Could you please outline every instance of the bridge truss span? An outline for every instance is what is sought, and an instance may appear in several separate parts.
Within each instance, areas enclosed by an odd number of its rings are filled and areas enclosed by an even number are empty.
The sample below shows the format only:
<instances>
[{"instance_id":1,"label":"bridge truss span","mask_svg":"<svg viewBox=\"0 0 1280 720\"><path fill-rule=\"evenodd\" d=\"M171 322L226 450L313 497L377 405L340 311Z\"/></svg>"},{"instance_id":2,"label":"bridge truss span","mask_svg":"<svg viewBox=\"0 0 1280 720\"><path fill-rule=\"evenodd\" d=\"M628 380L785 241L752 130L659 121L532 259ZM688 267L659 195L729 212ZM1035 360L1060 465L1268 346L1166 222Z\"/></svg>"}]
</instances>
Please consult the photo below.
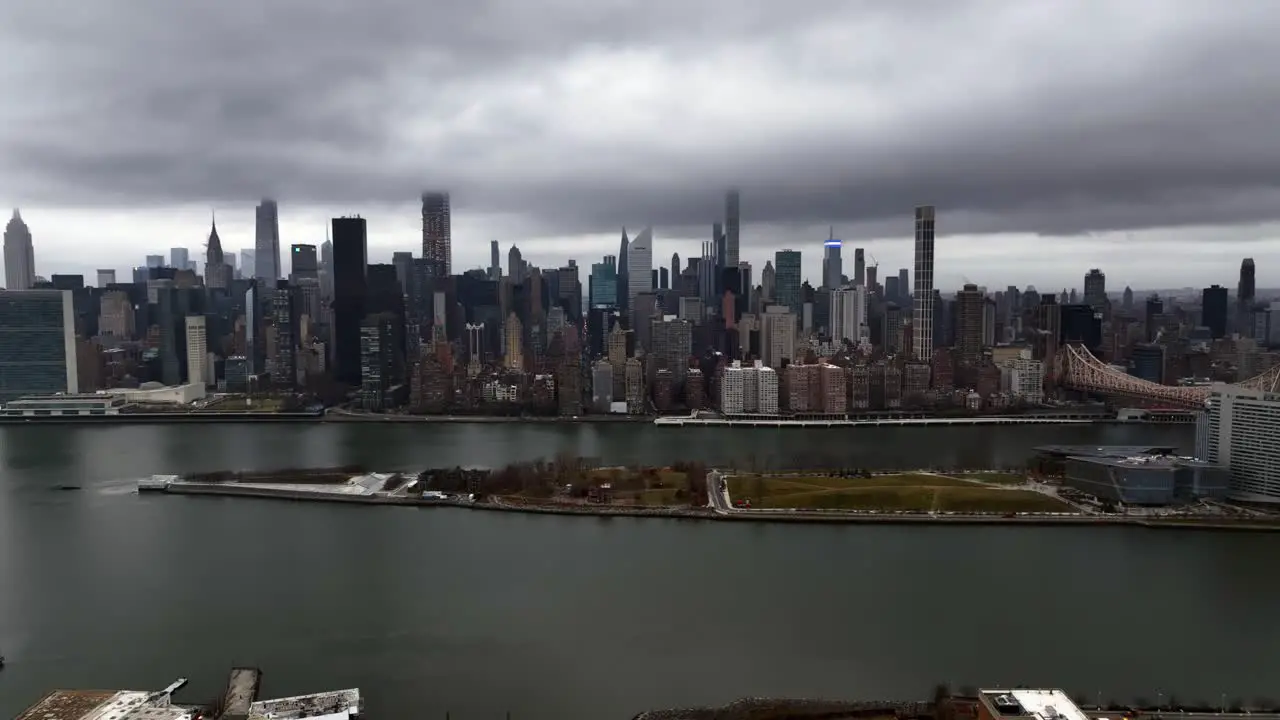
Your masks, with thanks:
<instances>
[{"instance_id":1,"label":"bridge truss span","mask_svg":"<svg viewBox=\"0 0 1280 720\"><path fill-rule=\"evenodd\" d=\"M1171 386L1154 383L1132 376L1101 361L1082 345L1069 344L1062 347L1057 358L1059 383L1065 387L1078 391L1167 403L1172 406L1189 409L1202 409L1211 391L1210 386ZM1266 372L1237 384L1237 386L1269 392L1280 392L1280 366L1276 366Z\"/></svg>"}]
</instances>

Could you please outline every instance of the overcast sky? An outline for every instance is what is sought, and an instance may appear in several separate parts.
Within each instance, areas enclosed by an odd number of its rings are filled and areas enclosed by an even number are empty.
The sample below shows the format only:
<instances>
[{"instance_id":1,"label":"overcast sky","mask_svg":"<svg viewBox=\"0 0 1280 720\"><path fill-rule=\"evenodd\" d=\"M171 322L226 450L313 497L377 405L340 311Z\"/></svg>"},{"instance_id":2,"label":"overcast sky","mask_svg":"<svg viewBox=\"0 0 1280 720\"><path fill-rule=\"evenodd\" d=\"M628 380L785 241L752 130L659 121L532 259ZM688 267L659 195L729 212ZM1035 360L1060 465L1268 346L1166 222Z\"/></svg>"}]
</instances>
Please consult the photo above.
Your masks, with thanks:
<instances>
[{"instance_id":1,"label":"overcast sky","mask_svg":"<svg viewBox=\"0 0 1280 720\"><path fill-rule=\"evenodd\" d=\"M798 3L739 0L539 0L359 0L100 0L68 6L47 0L0 2L0 169L0 201L21 208L35 237L37 274L128 267L176 245L200 250L215 208L225 249L251 248L253 205L265 194L281 202L282 243L323 241L326 217L359 212L370 220L370 260L388 259L393 250L421 251L417 198L423 189L448 189L453 197L454 268L487 265L490 239L514 243L535 263L552 266L574 257L584 266L617 249L619 229L655 226L655 264L693 253L722 214L725 188L742 188L742 256L758 269L781 247L803 250L806 275L815 279L829 225L849 243L865 245L885 270L910 266L913 206L938 206L937 286L947 290L967 280L991 286L1078 287L1090 266L1106 271L1110 288L1225 284L1234 288L1242 256L1257 259L1260 286L1280 285L1280 154L1275 125L1280 115L1280 2L1179 0L808 0Z\"/></svg>"}]
</instances>

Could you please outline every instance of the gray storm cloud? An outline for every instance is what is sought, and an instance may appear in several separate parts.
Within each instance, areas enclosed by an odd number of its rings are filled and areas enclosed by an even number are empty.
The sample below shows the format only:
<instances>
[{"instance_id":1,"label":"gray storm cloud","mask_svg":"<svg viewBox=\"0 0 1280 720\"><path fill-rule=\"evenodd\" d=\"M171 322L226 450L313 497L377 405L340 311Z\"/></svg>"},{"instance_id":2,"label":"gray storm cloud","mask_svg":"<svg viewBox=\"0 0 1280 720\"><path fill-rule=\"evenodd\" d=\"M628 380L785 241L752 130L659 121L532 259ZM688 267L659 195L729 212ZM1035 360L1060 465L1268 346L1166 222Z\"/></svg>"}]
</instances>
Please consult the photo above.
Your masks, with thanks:
<instances>
[{"instance_id":1,"label":"gray storm cloud","mask_svg":"<svg viewBox=\"0 0 1280 720\"><path fill-rule=\"evenodd\" d=\"M849 222L867 228L898 227L911 206L931 202L950 214L953 231L1067 233L1189 224L1231 224L1275 220L1280 212L1280 148L1272 139L1280 107L1280 50L1269 35L1280 25L1280 4L1265 0L1235 0L1229 13L1200 0L863 2L594 2L495 0L454 3L324 0L229 0L200 4L153 0L87 2L73 13L41 0L11 0L0 6L0 46L6 48L0 115L0 196L18 203L84 207L247 201L266 193L298 205L410 201L423 187L449 187L459 211L512 215L552 234L597 231L637 217L657 226L688 227L714 220L726 185L741 186L748 220L782 224ZM612 99L591 89L637 83L638 68L666 68L658 86L633 94L662 108L600 106ZM604 84L566 92L583 72L605 76Z\"/></svg>"}]
</instances>

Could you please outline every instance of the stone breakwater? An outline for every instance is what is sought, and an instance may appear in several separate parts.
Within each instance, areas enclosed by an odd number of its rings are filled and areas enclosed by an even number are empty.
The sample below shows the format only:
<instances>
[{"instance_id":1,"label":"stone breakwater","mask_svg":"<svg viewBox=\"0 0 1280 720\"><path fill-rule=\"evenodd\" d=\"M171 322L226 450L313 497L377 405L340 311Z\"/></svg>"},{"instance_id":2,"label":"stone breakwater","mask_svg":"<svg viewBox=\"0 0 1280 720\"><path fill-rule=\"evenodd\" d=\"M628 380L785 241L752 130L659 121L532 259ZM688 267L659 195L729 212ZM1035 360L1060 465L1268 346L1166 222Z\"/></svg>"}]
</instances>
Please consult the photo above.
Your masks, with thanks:
<instances>
[{"instance_id":1,"label":"stone breakwater","mask_svg":"<svg viewBox=\"0 0 1280 720\"><path fill-rule=\"evenodd\" d=\"M933 704L926 702L847 702L800 699L796 700L761 698L747 698L716 708L693 708L646 711L635 716L633 720L845 720L881 718L895 718L902 720L913 718L932 718L935 713Z\"/></svg>"}]
</instances>

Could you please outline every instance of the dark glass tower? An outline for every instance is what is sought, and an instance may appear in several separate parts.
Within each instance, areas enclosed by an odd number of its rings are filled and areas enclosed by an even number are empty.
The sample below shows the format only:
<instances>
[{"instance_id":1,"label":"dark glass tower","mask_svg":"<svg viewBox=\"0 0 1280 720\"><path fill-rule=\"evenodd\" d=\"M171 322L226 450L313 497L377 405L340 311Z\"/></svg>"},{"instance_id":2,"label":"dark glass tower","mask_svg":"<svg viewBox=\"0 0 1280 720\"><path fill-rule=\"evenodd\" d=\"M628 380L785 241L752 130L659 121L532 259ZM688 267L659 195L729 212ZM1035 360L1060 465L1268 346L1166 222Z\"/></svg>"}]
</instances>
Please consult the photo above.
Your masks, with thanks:
<instances>
[{"instance_id":1,"label":"dark glass tower","mask_svg":"<svg viewBox=\"0 0 1280 720\"><path fill-rule=\"evenodd\" d=\"M367 293L367 232L366 221L358 216L332 219L332 238L334 259L333 340L334 375L338 381L352 386L359 385L361 380L361 324L364 318Z\"/></svg>"}]
</instances>

